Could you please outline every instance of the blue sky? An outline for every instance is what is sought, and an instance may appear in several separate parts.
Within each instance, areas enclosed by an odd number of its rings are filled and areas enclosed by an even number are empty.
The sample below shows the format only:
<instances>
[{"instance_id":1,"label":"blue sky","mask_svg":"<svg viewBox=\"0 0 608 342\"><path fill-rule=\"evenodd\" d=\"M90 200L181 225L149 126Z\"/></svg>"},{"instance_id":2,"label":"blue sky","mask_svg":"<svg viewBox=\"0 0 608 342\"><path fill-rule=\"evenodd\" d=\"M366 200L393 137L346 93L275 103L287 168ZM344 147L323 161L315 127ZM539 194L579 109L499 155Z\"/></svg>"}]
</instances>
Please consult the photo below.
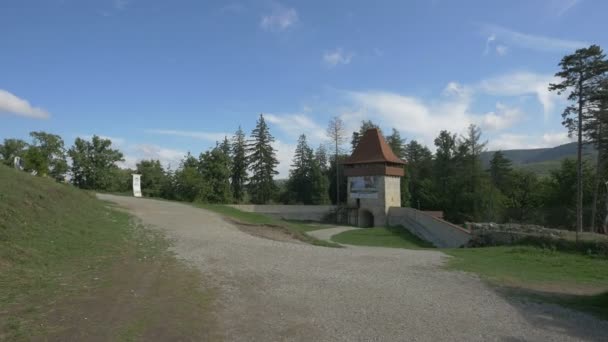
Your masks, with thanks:
<instances>
[{"instance_id":1,"label":"blue sky","mask_svg":"<svg viewBox=\"0 0 608 342\"><path fill-rule=\"evenodd\" d=\"M12 137L27 138L28 131L43 130L62 135L69 146L77 136L88 137L94 134L110 137L125 154L127 167L142 158L158 158L174 167L186 150L198 154L240 126L250 133L260 112L264 113L277 140L281 176L286 176L297 135L305 132L314 146L324 142L326 124L334 114L343 118L352 132L363 119L371 119L387 132L395 126L407 140L416 139L430 146L441 128L460 133L472 122L481 126L491 149L527 148L559 145L569 141L560 119L565 99L547 91L562 55L593 43L608 48L607 2L599 0L493 1L274 1L38 0L0 0L0 139Z\"/></svg>"}]
</instances>

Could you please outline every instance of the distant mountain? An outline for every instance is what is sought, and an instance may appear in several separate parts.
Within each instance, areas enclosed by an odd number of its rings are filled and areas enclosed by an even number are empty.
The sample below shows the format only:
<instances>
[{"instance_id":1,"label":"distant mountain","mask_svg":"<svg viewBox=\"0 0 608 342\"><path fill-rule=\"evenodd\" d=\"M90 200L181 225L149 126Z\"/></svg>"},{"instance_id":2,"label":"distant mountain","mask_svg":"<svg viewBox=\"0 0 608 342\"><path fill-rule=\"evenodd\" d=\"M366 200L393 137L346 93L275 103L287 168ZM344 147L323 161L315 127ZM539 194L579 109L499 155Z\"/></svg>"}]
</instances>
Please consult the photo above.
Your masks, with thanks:
<instances>
[{"instance_id":1,"label":"distant mountain","mask_svg":"<svg viewBox=\"0 0 608 342\"><path fill-rule=\"evenodd\" d=\"M551 170L559 167L561 160L568 158L576 159L577 148L577 144L574 142L550 148L527 149L509 150L501 150L506 158L510 159L515 167L529 170L540 175L547 175ZM487 151L481 153L481 158L484 168L488 168L490 160L496 151ZM596 151L592 146L586 145L583 148L583 157L591 159L595 157Z\"/></svg>"}]
</instances>

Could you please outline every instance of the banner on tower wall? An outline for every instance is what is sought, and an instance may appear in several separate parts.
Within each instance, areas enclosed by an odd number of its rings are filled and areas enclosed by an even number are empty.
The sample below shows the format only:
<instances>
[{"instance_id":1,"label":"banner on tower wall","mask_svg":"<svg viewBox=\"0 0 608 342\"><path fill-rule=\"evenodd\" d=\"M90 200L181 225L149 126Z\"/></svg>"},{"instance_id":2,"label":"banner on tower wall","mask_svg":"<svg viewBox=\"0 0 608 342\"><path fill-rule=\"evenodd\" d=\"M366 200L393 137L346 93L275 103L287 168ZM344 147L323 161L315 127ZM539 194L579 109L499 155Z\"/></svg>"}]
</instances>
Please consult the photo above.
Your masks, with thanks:
<instances>
[{"instance_id":1,"label":"banner on tower wall","mask_svg":"<svg viewBox=\"0 0 608 342\"><path fill-rule=\"evenodd\" d=\"M141 175L139 174L132 174L133 178L133 183L132 185L133 189L133 193L134 197L142 197L141 188Z\"/></svg>"},{"instance_id":2,"label":"banner on tower wall","mask_svg":"<svg viewBox=\"0 0 608 342\"><path fill-rule=\"evenodd\" d=\"M365 198L378 199L378 191L377 187L379 176L361 176L359 177L349 177L350 197L353 198Z\"/></svg>"}]
</instances>

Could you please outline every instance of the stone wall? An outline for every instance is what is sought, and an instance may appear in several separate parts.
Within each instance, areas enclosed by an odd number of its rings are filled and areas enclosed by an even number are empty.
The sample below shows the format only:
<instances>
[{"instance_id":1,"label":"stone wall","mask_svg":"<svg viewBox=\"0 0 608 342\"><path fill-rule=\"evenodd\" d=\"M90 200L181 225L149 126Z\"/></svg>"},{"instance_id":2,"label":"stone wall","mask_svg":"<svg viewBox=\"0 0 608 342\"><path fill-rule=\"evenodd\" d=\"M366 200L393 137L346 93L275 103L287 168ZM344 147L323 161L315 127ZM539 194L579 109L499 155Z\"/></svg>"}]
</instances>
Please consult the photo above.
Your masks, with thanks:
<instances>
[{"instance_id":1,"label":"stone wall","mask_svg":"<svg viewBox=\"0 0 608 342\"><path fill-rule=\"evenodd\" d=\"M417 236L431 243L437 247L444 248L452 248L466 246L469 242L471 235L468 230L423 212L412 208L401 208L393 207L389 209L388 222L389 226L401 226L408 230Z\"/></svg>"},{"instance_id":2,"label":"stone wall","mask_svg":"<svg viewBox=\"0 0 608 342\"><path fill-rule=\"evenodd\" d=\"M529 237L536 237L552 239L567 239L570 232L564 230L552 229L536 225L518 224L474 223L466 223L466 227L471 231L472 237L469 245L476 246L508 245L517 243Z\"/></svg>"},{"instance_id":3,"label":"stone wall","mask_svg":"<svg viewBox=\"0 0 608 342\"><path fill-rule=\"evenodd\" d=\"M260 213L277 218L291 220L314 221L322 222L330 213L331 211L335 210L335 206L331 205L229 205L232 207L242 211Z\"/></svg>"},{"instance_id":4,"label":"stone wall","mask_svg":"<svg viewBox=\"0 0 608 342\"><path fill-rule=\"evenodd\" d=\"M578 235L572 231L552 229L536 225L514 224L476 223L467 223L467 227L470 227L472 238L468 245L470 247L476 247L521 244L530 245L559 250L581 252L587 254L593 254L608 258L608 236L601 234L586 232L579 232Z\"/></svg>"}]
</instances>

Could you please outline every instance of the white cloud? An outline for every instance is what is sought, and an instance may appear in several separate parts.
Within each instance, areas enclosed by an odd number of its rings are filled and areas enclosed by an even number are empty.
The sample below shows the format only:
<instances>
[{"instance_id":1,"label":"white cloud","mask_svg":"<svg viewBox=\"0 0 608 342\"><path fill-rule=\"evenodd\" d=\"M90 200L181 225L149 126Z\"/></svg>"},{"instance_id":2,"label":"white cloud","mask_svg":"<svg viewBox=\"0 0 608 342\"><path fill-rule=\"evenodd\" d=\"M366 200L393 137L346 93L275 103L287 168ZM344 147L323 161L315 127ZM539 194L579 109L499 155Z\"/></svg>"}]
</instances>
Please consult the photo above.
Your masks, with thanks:
<instances>
[{"instance_id":1,"label":"white cloud","mask_svg":"<svg viewBox=\"0 0 608 342\"><path fill-rule=\"evenodd\" d=\"M498 44L496 47L496 52L499 56L503 56L507 54L508 52L508 47L504 45Z\"/></svg>"},{"instance_id":2,"label":"white cloud","mask_svg":"<svg viewBox=\"0 0 608 342\"><path fill-rule=\"evenodd\" d=\"M353 54L351 53L344 52L341 48L337 48L336 50L330 51L325 52L322 58L323 62L329 67L334 67L340 64L348 64L352 61Z\"/></svg>"},{"instance_id":3,"label":"white cloud","mask_svg":"<svg viewBox=\"0 0 608 342\"><path fill-rule=\"evenodd\" d=\"M3 112L31 118L42 119L47 119L51 116L47 111L43 109L38 107L34 107L27 101L18 97L10 92L0 89L0 113Z\"/></svg>"},{"instance_id":4,"label":"white cloud","mask_svg":"<svg viewBox=\"0 0 608 342\"><path fill-rule=\"evenodd\" d=\"M277 126L281 130L290 136L291 138L296 139L302 134L306 134L309 142L315 143L324 140L326 137L324 128L319 125L306 115L302 114L287 114L283 115L269 114L264 114L265 119L270 123Z\"/></svg>"},{"instance_id":5,"label":"white cloud","mask_svg":"<svg viewBox=\"0 0 608 342\"><path fill-rule=\"evenodd\" d=\"M491 37L493 41L498 41L503 42L509 45L527 49L540 51L567 52L571 52L575 50L590 45L583 41L562 39L524 33L518 32L510 29L495 25L485 25L482 30ZM486 46L486 51L488 48L488 42L490 41L489 37Z\"/></svg>"},{"instance_id":6,"label":"white cloud","mask_svg":"<svg viewBox=\"0 0 608 342\"><path fill-rule=\"evenodd\" d=\"M556 14L559 17L566 13L568 11L581 2L581 0L554 0L550 2L551 8Z\"/></svg>"},{"instance_id":7,"label":"white cloud","mask_svg":"<svg viewBox=\"0 0 608 342\"><path fill-rule=\"evenodd\" d=\"M542 142L546 144L548 146L555 146L568 143L574 141L574 138L567 136L569 135L565 132L560 132L556 133L547 133L543 134L542 138Z\"/></svg>"},{"instance_id":8,"label":"white cloud","mask_svg":"<svg viewBox=\"0 0 608 342\"><path fill-rule=\"evenodd\" d=\"M168 130L153 129L144 131L147 133L163 135L168 135L186 137L198 139L212 142L221 141L226 137L230 137L231 135L227 133L217 132L188 131L176 130Z\"/></svg>"},{"instance_id":9,"label":"white cloud","mask_svg":"<svg viewBox=\"0 0 608 342\"><path fill-rule=\"evenodd\" d=\"M540 135L512 134L508 133L500 134L489 141L488 146L488 150L527 149L553 147L574 141L568 137L566 132L548 132Z\"/></svg>"},{"instance_id":10,"label":"white cloud","mask_svg":"<svg viewBox=\"0 0 608 342\"><path fill-rule=\"evenodd\" d=\"M487 133L496 133L512 127L526 117L520 108L506 105L500 102L496 104L495 110L485 113L474 112L470 107L478 93L489 93L501 96L521 96L531 94L536 95L547 111L553 108L555 99L547 90L549 79L532 73L511 74L483 81L476 85L468 86L453 82L448 83L444 89L441 97L430 101L425 101L417 97L382 91L366 91L346 92L347 99L351 101L351 107L343 111L341 117L347 124L347 130L352 131L357 130L361 120L371 119L385 128L393 127L406 134L409 139L416 139L431 147L434 139L441 130L448 130L455 133L462 134L471 123L479 126ZM511 145L517 145L518 139L510 137ZM548 141L544 144L550 144L559 140Z\"/></svg>"},{"instance_id":11,"label":"white cloud","mask_svg":"<svg viewBox=\"0 0 608 342\"><path fill-rule=\"evenodd\" d=\"M274 11L270 14L262 16L260 23L260 27L266 30L271 31L283 31L291 27L297 23L299 19L297 11L293 8L286 8L282 6L277 5Z\"/></svg>"},{"instance_id":12,"label":"white cloud","mask_svg":"<svg viewBox=\"0 0 608 342\"><path fill-rule=\"evenodd\" d=\"M505 96L514 96L535 95L543 107L546 119L555 106L555 102L562 98L554 92L549 92L548 87L550 83L558 83L559 79L551 75L546 75L527 72L514 72L516 73L507 74L491 78L481 81L477 87L481 91L492 95Z\"/></svg>"},{"instance_id":13,"label":"white cloud","mask_svg":"<svg viewBox=\"0 0 608 342\"><path fill-rule=\"evenodd\" d=\"M522 119L523 113L517 108L509 107L501 103L496 103L496 111L494 111L487 113L483 116L480 124L482 129L490 131L497 130L503 130L509 128Z\"/></svg>"},{"instance_id":14,"label":"white cloud","mask_svg":"<svg viewBox=\"0 0 608 342\"><path fill-rule=\"evenodd\" d=\"M486 42L484 51L483 55L488 55L490 51L491 46L492 46L496 39L496 35L492 34L491 35L490 34L486 40Z\"/></svg>"},{"instance_id":15,"label":"white cloud","mask_svg":"<svg viewBox=\"0 0 608 342\"><path fill-rule=\"evenodd\" d=\"M114 2L113 7L117 10L122 10L126 9L130 2L130 0L114 0Z\"/></svg>"},{"instance_id":16,"label":"white cloud","mask_svg":"<svg viewBox=\"0 0 608 342\"><path fill-rule=\"evenodd\" d=\"M292 160L295 150L295 144L290 144L279 140L274 140L273 147L276 151L276 156L279 163L276 170L280 173L274 178L279 179L284 179L289 177L289 171Z\"/></svg>"},{"instance_id":17,"label":"white cloud","mask_svg":"<svg viewBox=\"0 0 608 342\"><path fill-rule=\"evenodd\" d=\"M129 146L123 151L125 161L118 164L119 167L124 168L135 168L137 163L142 160L151 160L149 159L159 160L165 168L169 167L174 170L178 167L181 161L186 154L186 152L178 150L166 148L156 145L150 144L138 144Z\"/></svg>"},{"instance_id":18,"label":"white cloud","mask_svg":"<svg viewBox=\"0 0 608 342\"><path fill-rule=\"evenodd\" d=\"M429 104L417 98L388 92L373 91L369 92L348 92L347 95L356 107L356 109L343 114L342 118L345 122L354 123L356 129L362 119L369 118L385 127L393 127L402 132L406 132L409 137L421 141L430 146L440 130L445 129L458 133L463 133L468 125L475 122L476 118L469 113L469 96L464 92L457 93L458 96L449 96L438 102ZM449 85L447 89L453 89L454 85Z\"/></svg>"},{"instance_id":19,"label":"white cloud","mask_svg":"<svg viewBox=\"0 0 608 342\"><path fill-rule=\"evenodd\" d=\"M457 82L452 81L447 84L442 93L445 97L446 96L465 98L469 98L472 94L472 89Z\"/></svg>"}]
</instances>

